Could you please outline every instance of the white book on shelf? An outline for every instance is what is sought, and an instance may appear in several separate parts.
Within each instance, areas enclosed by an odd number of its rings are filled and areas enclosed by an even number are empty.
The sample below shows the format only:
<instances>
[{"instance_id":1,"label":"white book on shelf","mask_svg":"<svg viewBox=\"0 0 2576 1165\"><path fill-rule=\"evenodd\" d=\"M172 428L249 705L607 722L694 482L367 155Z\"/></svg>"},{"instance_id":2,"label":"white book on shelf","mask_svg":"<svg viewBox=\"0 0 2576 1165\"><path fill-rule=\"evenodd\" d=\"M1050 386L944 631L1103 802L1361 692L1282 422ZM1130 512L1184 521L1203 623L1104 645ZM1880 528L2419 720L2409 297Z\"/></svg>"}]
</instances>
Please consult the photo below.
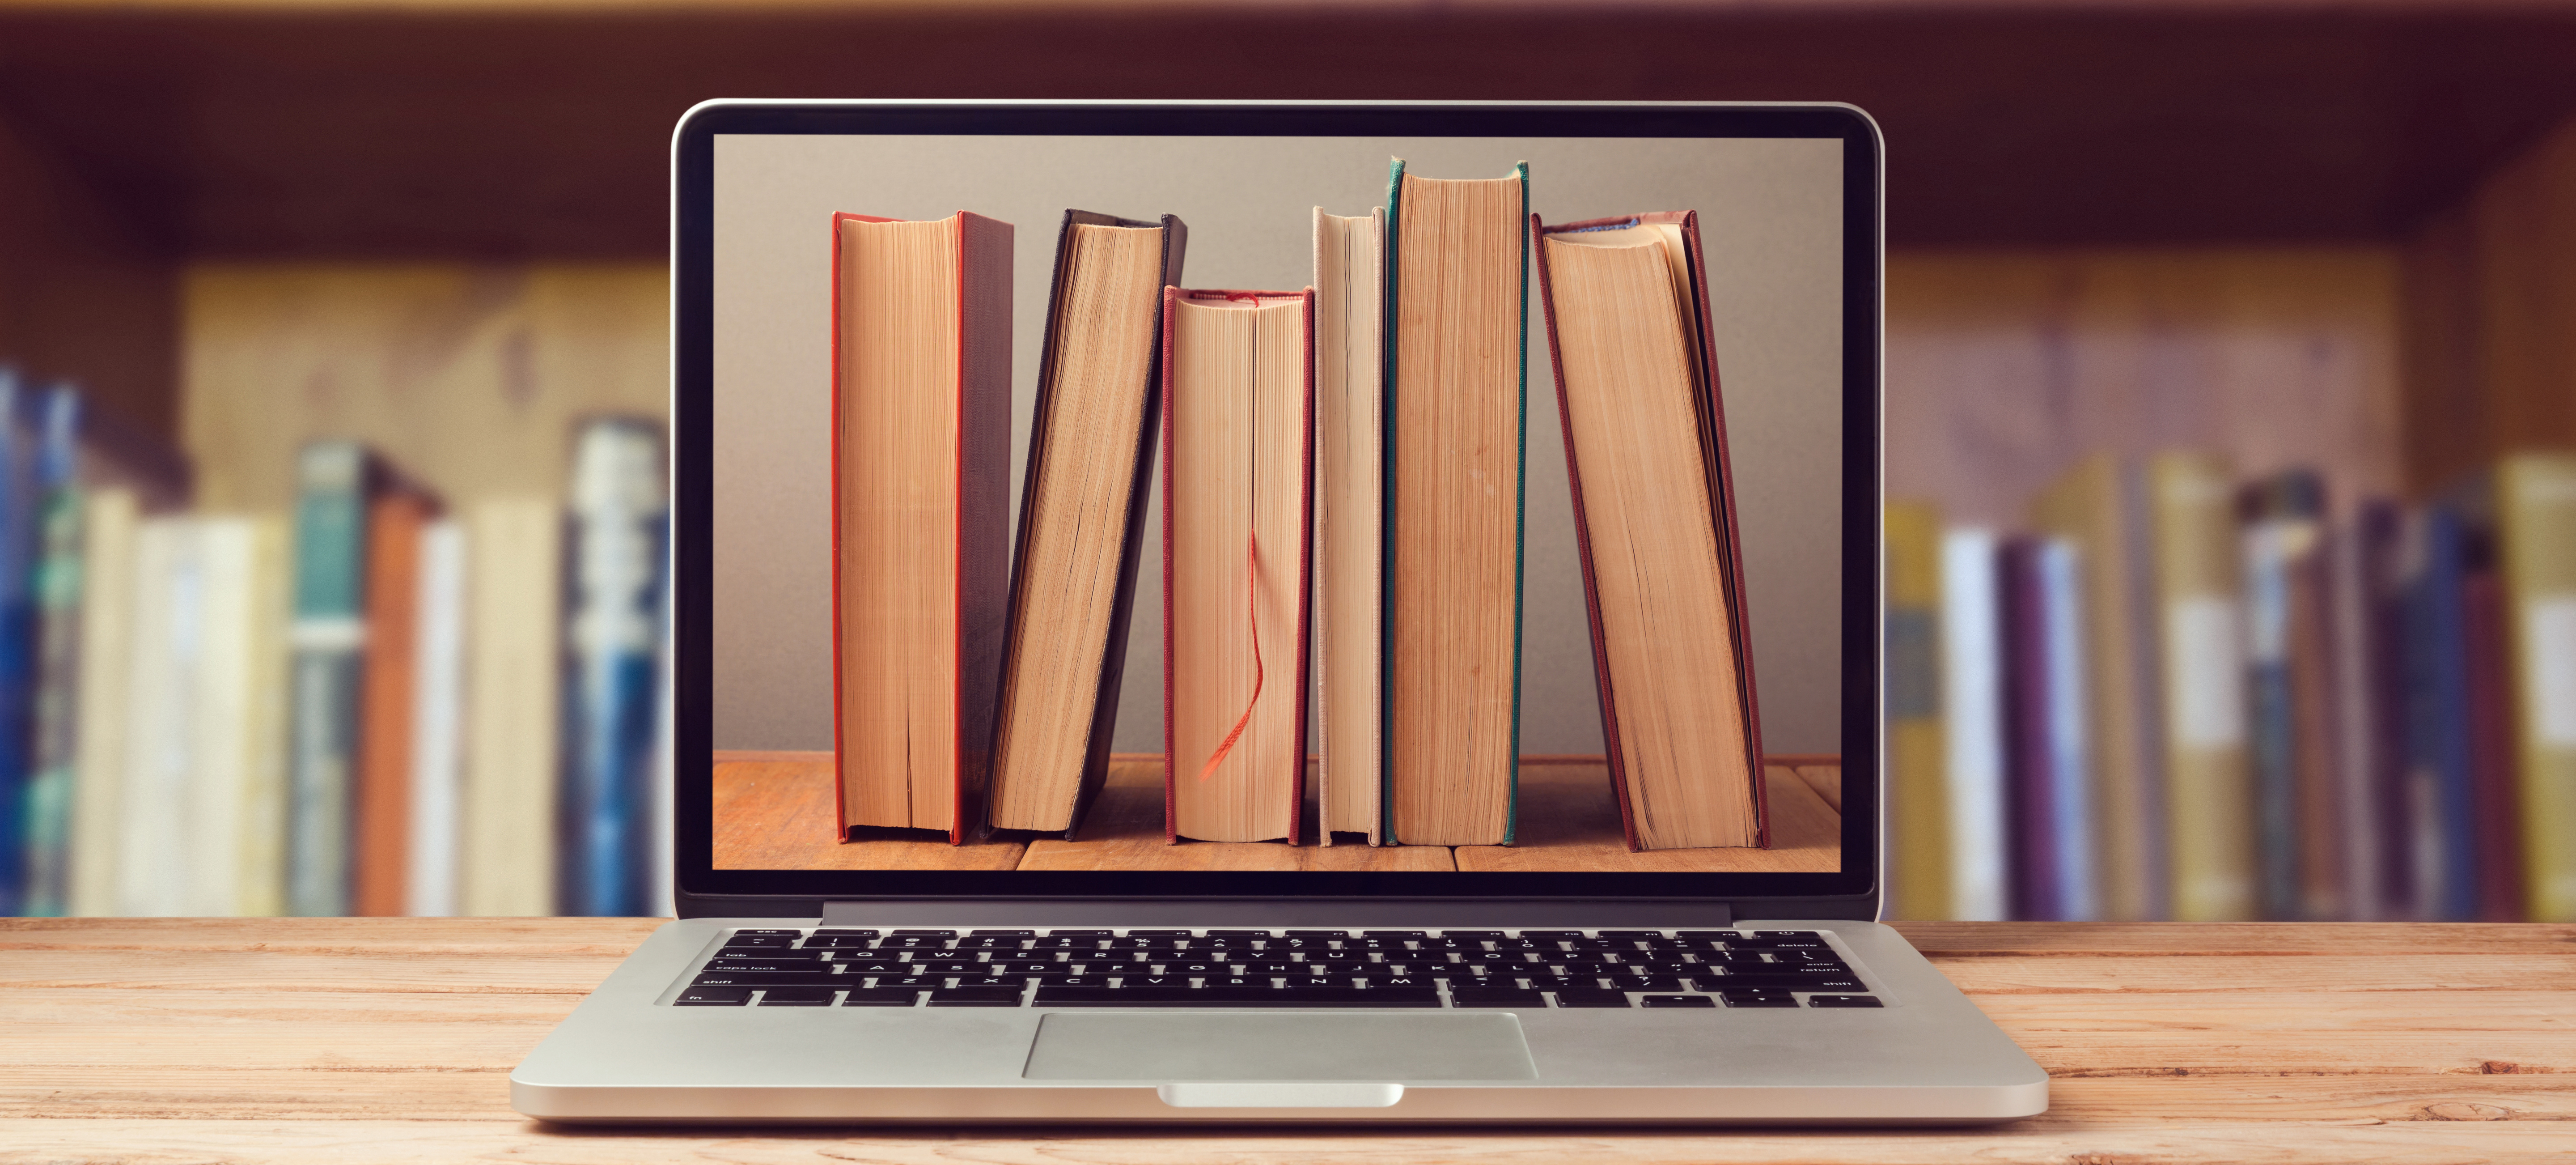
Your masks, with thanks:
<instances>
[{"instance_id":1,"label":"white book on shelf","mask_svg":"<svg viewBox=\"0 0 2576 1165\"><path fill-rule=\"evenodd\" d=\"M198 640L199 580L190 521L182 518L155 518L140 522L135 539L133 632L128 672L132 679L126 703L123 778L117 808L120 821L115 914L165 918L193 913L186 883L191 873L188 825L192 743L186 735Z\"/></svg>"},{"instance_id":2,"label":"white book on shelf","mask_svg":"<svg viewBox=\"0 0 2576 1165\"><path fill-rule=\"evenodd\" d=\"M463 803L461 913L476 916L530 916L556 913L559 725L562 506L551 497L488 498L465 507L467 573L466 754Z\"/></svg>"},{"instance_id":3,"label":"white book on shelf","mask_svg":"<svg viewBox=\"0 0 2576 1165\"><path fill-rule=\"evenodd\" d=\"M427 522L420 534L412 753L405 914L428 917L454 916L459 909L465 715L465 654L468 539L464 525L452 517Z\"/></svg>"},{"instance_id":4,"label":"white book on shelf","mask_svg":"<svg viewBox=\"0 0 2576 1165\"><path fill-rule=\"evenodd\" d=\"M276 519L227 516L184 519L173 597L172 667L175 681L186 686L183 723L164 722L164 740L182 741L193 761L187 780L185 914L207 916L275 914L283 905L285 789L284 764L284 530Z\"/></svg>"},{"instance_id":5,"label":"white book on shelf","mask_svg":"<svg viewBox=\"0 0 2576 1165\"><path fill-rule=\"evenodd\" d=\"M1942 687L1944 695L1953 898L1948 918L1993 922L2010 917L2007 847L2003 669L1996 537L1987 530L1962 528L1946 532L1942 546Z\"/></svg>"},{"instance_id":6,"label":"white book on shelf","mask_svg":"<svg viewBox=\"0 0 2576 1165\"><path fill-rule=\"evenodd\" d=\"M676 917L674 833L675 791L675 714L673 669L673 631L668 580L669 564L665 558L656 670L654 754L646 800L649 807L646 897L646 911L654 917Z\"/></svg>"}]
</instances>

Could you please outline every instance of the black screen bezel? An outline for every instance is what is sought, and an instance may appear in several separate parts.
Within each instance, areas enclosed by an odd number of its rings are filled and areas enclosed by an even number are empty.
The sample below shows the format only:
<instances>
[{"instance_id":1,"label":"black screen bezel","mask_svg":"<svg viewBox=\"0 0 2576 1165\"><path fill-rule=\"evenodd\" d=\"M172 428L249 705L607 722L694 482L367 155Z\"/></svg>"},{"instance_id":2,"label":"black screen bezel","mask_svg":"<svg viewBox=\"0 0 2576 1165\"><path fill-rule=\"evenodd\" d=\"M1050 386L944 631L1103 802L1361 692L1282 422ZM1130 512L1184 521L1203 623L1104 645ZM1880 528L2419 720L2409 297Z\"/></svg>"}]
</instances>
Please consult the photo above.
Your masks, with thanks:
<instances>
[{"instance_id":1,"label":"black screen bezel","mask_svg":"<svg viewBox=\"0 0 2576 1165\"><path fill-rule=\"evenodd\" d=\"M1728 902L1739 916L1875 918L1879 876L1881 328L1883 145L1871 119L1852 106L1730 104L1063 103L1059 102L709 102L687 113L673 134L672 393L675 859L680 915L814 915L824 900L1205 901L1307 900ZM1833 873L1297 872L716 870L712 866L712 284L714 139L721 134L826 134L1793 138L1836 139L1844 143L1841 696L1842 870ZM1544 372L1530 389L1548 392Z\"/></svg>"}]
</instances>

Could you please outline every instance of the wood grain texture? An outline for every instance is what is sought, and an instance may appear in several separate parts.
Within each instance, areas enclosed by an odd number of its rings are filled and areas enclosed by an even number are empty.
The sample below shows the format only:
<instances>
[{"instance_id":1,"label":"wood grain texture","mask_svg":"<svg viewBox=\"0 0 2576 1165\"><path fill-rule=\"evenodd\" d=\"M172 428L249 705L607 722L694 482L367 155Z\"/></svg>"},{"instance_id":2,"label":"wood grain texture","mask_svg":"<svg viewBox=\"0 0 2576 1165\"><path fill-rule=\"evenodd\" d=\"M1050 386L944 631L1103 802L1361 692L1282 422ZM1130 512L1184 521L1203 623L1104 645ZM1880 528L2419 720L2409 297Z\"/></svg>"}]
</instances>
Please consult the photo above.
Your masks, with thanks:
<instances>
[{"instance_id":1,"label":"wood grain texture","mask_svg":"<svg viewBox=\"0 0 2576 1165\"><path fill-rule=\"evenodd\" d=\"M1841 770L1839 765L1820 765L1800 764L1795 769L1797 774L1816 794L1839 814L1842 808L1841 791Z\"/></svg>"},{"instance_id":2,"label":"wood grain texture","mask_svg":"<svg viewBox=\"0 0 2576 1165\"><path fill-rule=\"evenodd\" d=\"M789 760L737 761L717 764L714 775L715 869L1011 870L1020 863L1026 844L1015 838L998 838L952 846L944 835L928 831L866 830L862 840L843 843L834 836L837 824L828 752Z\"/></svg>"},{"instance_id":3,"label":"wood grain texture","mask_svg":"<svg viewBox=\"0 0 2576 1165\"><path fill-rule=\"evenodd\" d=\"M2156 251L1909 252L1890 255L1887 278L1887 495L1936 502L1952 522L2010 526L2024 521L2027 501L2086 456L2105 450L2134 454L2177 448L2217 450L2248 475L2301 465L2321 470L2338 509L2360 495L2392 495L2400 484L2397 416L2399 264L2393 247Z\"/></svg>"},{"instance_id":4,"label":"wood grain texture","mask_svg":"<svg viewBox=\"0 0 2576 1165\"><path fill-rule=\"evenodd\" d=\"M1585 763L1523 766L1520 777L1518 829L1514 846L1460 846L1455 851L1460 871L1742 872L1829 872L1838 868L1840 815L1785 765L1765 768L1774 845L1771 849L1727 848L1628 852L1624 841L1605 765L1596 760Z\"/></svg>"},{"instance_id":5,"label":"wood grain texture","mask_svg":"<svg viewBox=\"0 0 2576 1165\"><path fill-rule=\"evenodd\" d=\"M1032 840L1019 868L1029 870L1224 870L1449 871L1455 868L1445 847L1375 847L1348 844L1325 847L1309 844L1290 846L1276 842L1229 843L1184 841L1176 846L1165 841L1161 757L1114 756L1107 782L1074 841L1043 837ZM1315 762L1309 759L1308 790L1314 792Z\"/></svg>"},{"instance_id":6,"label":"wood grain texture","mask_svg":"<svg viewBox=\"0 0 2576 1165\"><path fill-rule=\"evenodd\" d=\"M1034 1129L579 1131L532 1123L508 1111L506 1073L658 923L644 919L0 920L0 1162L75 1160L280 1161L523 1159L560 1163L673 1161L1072 1165L1114 1162L1559 1162L1847 1161L2018 1162L2531 1160L2567 1154L2576 1112L2576 926L2449 924L1901 924L1902 931L2052 1074L2050 1112L1995 1129L1854 1131L1447 1131Z\"/></svg>"}]
</instances>

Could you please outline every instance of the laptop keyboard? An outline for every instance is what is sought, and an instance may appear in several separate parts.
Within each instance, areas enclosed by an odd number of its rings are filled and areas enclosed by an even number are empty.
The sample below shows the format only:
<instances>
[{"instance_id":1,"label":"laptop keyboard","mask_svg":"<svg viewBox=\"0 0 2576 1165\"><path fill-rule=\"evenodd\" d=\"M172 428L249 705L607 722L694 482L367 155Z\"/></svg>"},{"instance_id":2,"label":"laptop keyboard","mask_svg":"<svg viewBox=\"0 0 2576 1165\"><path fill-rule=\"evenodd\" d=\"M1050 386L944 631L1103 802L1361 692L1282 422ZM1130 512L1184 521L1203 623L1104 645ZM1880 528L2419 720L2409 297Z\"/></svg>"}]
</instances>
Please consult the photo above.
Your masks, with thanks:
<instances>
[{"instance_id":1,"label":"laptop keyboard","mask_svg":"<svg viewBox=\"0 0 2576 1165\"><path fill-rule=\"evenodd\" d=\"M976 929L736 929L671 1001L677 1006L1163 1008L1875 1008L1882 1004L1819 932L1767 930L1218 930Z\"/></svg>"}]
</instances>

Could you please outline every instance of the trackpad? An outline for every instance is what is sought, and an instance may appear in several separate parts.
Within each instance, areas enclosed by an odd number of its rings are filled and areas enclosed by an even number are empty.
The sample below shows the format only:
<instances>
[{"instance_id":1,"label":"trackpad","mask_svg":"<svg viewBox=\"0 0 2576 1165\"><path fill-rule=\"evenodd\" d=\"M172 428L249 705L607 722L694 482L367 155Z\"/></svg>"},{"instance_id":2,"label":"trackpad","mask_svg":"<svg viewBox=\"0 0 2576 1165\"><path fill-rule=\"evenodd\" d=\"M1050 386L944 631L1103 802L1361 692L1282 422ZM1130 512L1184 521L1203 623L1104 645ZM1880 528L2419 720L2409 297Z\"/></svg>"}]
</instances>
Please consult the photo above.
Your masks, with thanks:
<instances>
[{"instance_id":1,"label":"trackpad","mask_svg":"<svg viewBox=\"0 0 2576 1165\"><path fill-rule=\"evenodd\" d=\"M1372 1081L1376 1082L1526 1080L1538 1078L1517 1018L1508 1012L1443 1013L1147 1013L1051 1012L1044 1015L1024 1070L1024 1078L1053 1080L1192 1081Z\"/></svg>"}]
</instances>

